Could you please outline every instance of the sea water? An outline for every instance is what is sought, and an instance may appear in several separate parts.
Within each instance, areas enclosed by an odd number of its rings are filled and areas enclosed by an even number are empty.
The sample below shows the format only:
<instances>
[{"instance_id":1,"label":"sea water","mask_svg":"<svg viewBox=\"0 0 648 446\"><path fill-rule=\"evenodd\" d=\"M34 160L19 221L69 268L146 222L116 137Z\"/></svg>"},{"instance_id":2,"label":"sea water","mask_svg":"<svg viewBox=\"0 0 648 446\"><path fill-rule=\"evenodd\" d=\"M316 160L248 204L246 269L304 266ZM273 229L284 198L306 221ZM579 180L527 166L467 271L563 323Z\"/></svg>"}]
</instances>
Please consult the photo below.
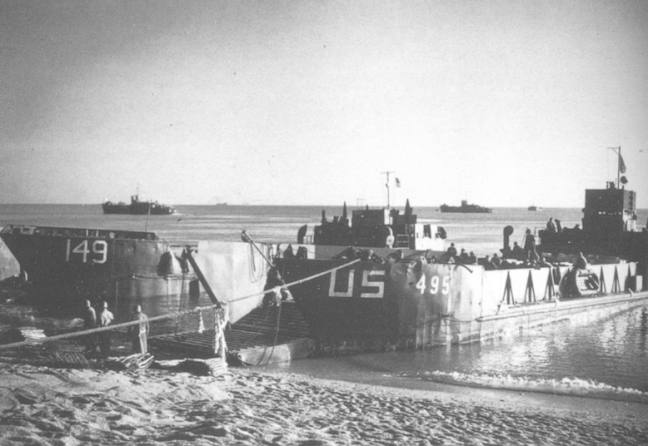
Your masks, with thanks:
<instances>
[{"instance_id":1,"label":"sea water","mask_svg":"<svg viewBox=\"0 0 648 446\"><path fill-rule=\"evenodd\" d=\"M288 365L272 367L329 379L338 379L395 386L407 385L407 381L416 381L488 388L595 397L611 399L638 401L648 403L648 307L644 306L583 326L562 322L545 326L507 338L492 339L484 342L438 347L425 350L377 353L294 362Z\"/></svg>"},{"instance_id":2,"label":"sea water","mask_svg":"<svg viewBox=\"0 0 648 446\"><path fill-rule=\"evenodd\" d=\"M423 351L357 355L350 357L297 361L287 367L291 371L338 379L367 381L367 377L374 376L387 384L396 385L407 380L442 382L462 385L585 395L613 398L637 398L648 401L648 308L641 307L585 326L563 322L550 325L506 339L496 339L480 343L436 348ZM312 227L320 222L323 208L328 219L341 214L341 208L313 206L177 206L178 214L166 216L103 215L99 205L42 205L0 204L0 225L22 224L147 231L155 232L161 238L177 244L207 240L239 241L243 229L255 240L266 242L295 242L298 228L305 223ZM535 231L544 227L549 217L560 218L563 227L573 227L581 222L582 210L569 208L547 208L537 211L515 208L494 208L492 214L463 214L441 213L435 208L415 208L420 221L443 226L456 246L480 255L497 253L502 246L502 229L509 224L515 229L510 241L522 243L524 231L528 228ZM648 210L638 212L640 222L646 222Z\"/></svg>"}]
</instances>

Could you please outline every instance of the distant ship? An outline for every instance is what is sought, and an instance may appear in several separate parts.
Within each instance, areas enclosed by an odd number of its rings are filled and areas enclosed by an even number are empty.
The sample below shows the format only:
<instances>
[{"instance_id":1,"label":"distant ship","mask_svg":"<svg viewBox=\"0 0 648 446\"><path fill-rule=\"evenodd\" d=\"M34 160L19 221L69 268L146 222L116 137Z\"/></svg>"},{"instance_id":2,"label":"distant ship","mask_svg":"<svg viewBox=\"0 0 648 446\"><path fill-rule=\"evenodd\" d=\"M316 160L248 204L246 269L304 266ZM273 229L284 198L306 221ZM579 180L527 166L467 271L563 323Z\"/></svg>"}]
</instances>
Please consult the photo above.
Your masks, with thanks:
<instances>
[{"instance_id":1,"label":"distant ship","mask_svg":"<svg viewBox=\"0 0 648 446\"><path fill-rule=\"evenodd\" d=\"M167 205L161 204L156 201L140 201L138 195L131 195L131 200L130 204L121 202L115 203L107 201L102 204L104 214L112 214L151 215L169 215L174 213L175 209Z\"/></svg>"},{"instance_id":2,"label":"distant ship","mask_svg":"<svg viewBox=\"0 0 648 446\"><path fill-rule=\"evenodd\" d=\"M534 205L532 205L528 207L528 211L538 211L538 207Z\"/></svg>"},{"instance_id":3,"label":"distant ship","mask_svg":"<svg viewBox=\"0 0 648 446\"><path fill-rule=\"evenodd\" d=\"M440 211L446 213L491 213L492 211L490 208L484 207L474 204L468 204L466 200L462 200L460 206L451 206L444 204L440 206Z\"/></svg>"}]
</instances>

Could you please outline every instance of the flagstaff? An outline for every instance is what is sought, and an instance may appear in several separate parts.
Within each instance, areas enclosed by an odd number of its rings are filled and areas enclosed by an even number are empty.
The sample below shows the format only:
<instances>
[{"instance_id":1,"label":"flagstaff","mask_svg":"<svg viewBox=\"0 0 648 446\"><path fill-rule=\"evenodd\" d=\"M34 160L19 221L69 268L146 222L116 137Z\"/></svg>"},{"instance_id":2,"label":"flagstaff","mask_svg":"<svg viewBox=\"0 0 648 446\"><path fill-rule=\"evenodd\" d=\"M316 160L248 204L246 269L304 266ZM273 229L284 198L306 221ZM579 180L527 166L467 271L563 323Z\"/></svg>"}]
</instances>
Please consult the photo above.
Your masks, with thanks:
<instances>
[{"instance_id":1,"label":"flagstaff","mask_svg":"<svg viewBox=\"0 0 648 446\"><path fill-rule=\"evenodd\" d=\"M626 168L625 163L621 155L621 146L617 146L619 147L608 147L609 150L614 150L617 154L617 177L616 186L618 190L620 188L621 178L621 174L626 172Z\"/></svg>"},{"instance_id":2,"label":"flagstaff","mask_svg":"<svg viewBox=\"0 0 648 446\"><path fill-rule=\"evenodd\" d=\"M380 172L386 176L386 184L385 184L387 192L387 209L390 209L390 185L389 187L390 179L390 174L394 174L394 171L382 171L384 172Z\"/></svg>"}]
</instances>

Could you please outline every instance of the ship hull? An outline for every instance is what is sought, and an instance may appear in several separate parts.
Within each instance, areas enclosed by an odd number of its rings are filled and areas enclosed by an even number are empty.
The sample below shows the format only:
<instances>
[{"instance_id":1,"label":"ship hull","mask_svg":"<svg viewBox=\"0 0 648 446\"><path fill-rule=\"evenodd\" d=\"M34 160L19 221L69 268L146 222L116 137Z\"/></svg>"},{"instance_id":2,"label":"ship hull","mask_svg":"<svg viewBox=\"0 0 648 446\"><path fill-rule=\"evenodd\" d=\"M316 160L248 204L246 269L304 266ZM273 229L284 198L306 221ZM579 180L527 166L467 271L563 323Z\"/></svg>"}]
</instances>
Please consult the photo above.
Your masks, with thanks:
<instances>
[{"instance_id":1,"label":"ship hull","mask_svg":"<svg viewBox=\"0 0 648 446\"><path fill-rule=\"evenodd\" d=\"M183 247L174 247L150 233L69 228L51 228L20 226L10 226L3 229L0 236L26 274L30 287L29 298L34 304L66 313L79 313L85 298L96 304L105 299L119 320L130 318L135 305L140 304L149 316L166 314L193 307L214 304L201 286L194 271L181 259ZM261 255L251 250L247 243L212 243L202 242L189 248L196 251L193 256L220 302L227 304L229 299L262 292L266 279L267 267ZM235 322L261 303L263 297L259 295L227 305L231 322Z\"/></svg>"},{"instance_id":2,"label":"ship hull","mask_svg":"<svg viewBox=\"0 0 648 446\"><path fill-rule=\"evenodd\" d=\"M348 268L302 283L291 288L294 298L309 324L313 335L319 343L321 351L373 351L391 347L407 348L477 341L496 334L500 331L525 325L551 322L564 306L570 316L588 311L604 298L619 298L620 306L646 303L648 296L646 292L628 296L629 290L638 291L643 287L642 278L637 275L636 263L596 265L599 288L597 296L583 299L558 298L561 281L569 276L569 267L531 269L527 268L488 271L477 265L464 266L415 262L386 263L360 262ZM287 282L298 280L342 265L346 260L285 259L279 262L280 271ZM539 314L536 318L525 318L530 312ZM610 304L608 311L615 311L614 305Z\"/></svg>"},{"instance_id":3,"label":"ship hull","mask_svg":"<svg viewBox=\"0 0 648 446\"><path fill-rule=\"evenodd\" d=\"M146 305L151 313L159 313L170 305L160 303L159 295L167 294L167 287L178 293L187 292L190 277L183 275L179 268L175 271L163 272L158 270L161 258L171 248L167 243L156 239L153 234L145 233L59 228L17 227L3 230L0 235L26 275L31 286L30 296L33 302L49 307L65 309L75 305L80 305L82 300L87 299L94 301L106 300L119 313L128 314L135 303L142 303L151 299L151 303Z\"/></svg>"},{"instance_id":4,"label":"ship hull","mask_svg":"<svg viewBox=\"0 0 648 446\"><path fill-rule=\"evenodd\" d=\"M448 206L446 207L441 207L439 212L446 213L492 213L492 210L487 208L470 208L454 207Z\"/></svg>"}]
</instances>

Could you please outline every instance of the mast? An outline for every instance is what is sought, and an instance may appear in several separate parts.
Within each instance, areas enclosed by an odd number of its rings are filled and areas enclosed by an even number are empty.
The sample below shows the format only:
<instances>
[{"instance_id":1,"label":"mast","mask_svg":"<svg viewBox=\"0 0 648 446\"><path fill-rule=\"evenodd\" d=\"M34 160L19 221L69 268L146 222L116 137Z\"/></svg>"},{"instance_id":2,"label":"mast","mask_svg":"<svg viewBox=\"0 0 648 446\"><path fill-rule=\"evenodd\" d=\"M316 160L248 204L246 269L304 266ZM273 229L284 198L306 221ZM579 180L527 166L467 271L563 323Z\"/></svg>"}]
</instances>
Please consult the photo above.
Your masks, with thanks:
<instances>
[{"instance_id":1,"label":"mast","mask_svg":"<svg viewBox=\"0 0 648 446\"><path fill-rule=\"evenodd\" d=\"M147 232L148 231L148 227L149 219L151 212L151 202L149 201L147 201L147 214L145 222L145 232Z\"/></svg>"},{"instance_id":2,"label":"mast","mask_svg":"<svg viewBox=\"0 0 648 446\"><path fill-rule=\"evenodd\" d=\"M621 146L618 146L617 159L617 189L620 189L620 178L621 164L620 166L621 160Z\"/></svg>"},{"instance_id":3,"label":"mast","mask_svg":"<svg viewBox=\"0 0 648 446\"><path fill-rule=\"evenodd\" d=\"M387 209L390 209L390 184L389 186L390 180L390 174L394 173L394 171L383 171L382 174L385 174L386 178L386 185L385 183L387 194Z\"/></svg>"}]
</instances>

